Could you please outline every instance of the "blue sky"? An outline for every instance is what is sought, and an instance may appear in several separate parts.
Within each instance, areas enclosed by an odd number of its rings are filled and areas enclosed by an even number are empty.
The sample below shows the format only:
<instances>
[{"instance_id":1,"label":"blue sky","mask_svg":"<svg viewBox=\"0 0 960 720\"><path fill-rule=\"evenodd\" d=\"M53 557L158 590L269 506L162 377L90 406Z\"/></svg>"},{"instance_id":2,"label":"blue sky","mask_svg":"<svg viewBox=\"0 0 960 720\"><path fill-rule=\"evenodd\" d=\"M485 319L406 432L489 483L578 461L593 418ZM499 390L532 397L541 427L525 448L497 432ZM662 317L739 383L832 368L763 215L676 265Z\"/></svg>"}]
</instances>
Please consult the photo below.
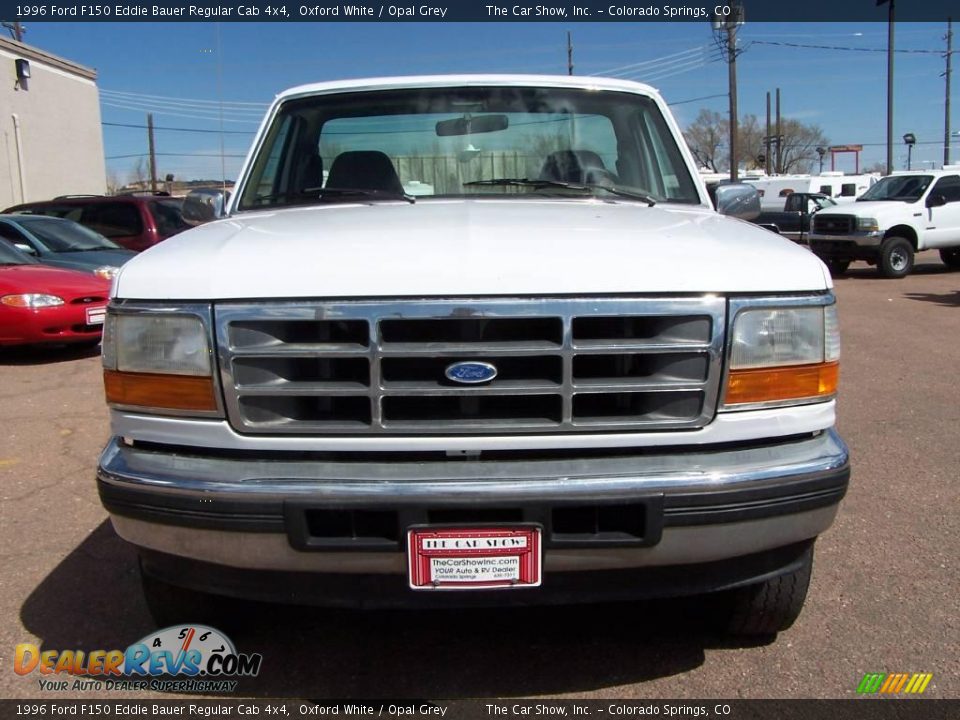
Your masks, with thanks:
<instances>
[{"instance_id":1,"label":"blue sky","mask_svg":"<svg viewBox=\"0 0 960 720\"><path fill-rule=\"evenodd\" d=\"M224 101L225 154L236 157L244 154L263 109L278 91L297 84L352 77L460 72L566 73L566 31L573 32L575 74L615 74L649 82L663 93L684 127L704 107L726 113L726 95L692 102L686 100L727 92L727 67L718 57L708 23L363 23L39 23L29 24L25 42L99 70L103 122L139 125L152 110L156 126L219 131L217 101ZM790 43L885 49L886 23L794 23L748 23L741 30L742 55L738 61L740 112L765 116L765 92L781 87L783 115L819 125L833 144L863 143L862 166L885 160L886 53L798 48L767 43ZM944 60L940 53L898 53L896 59L895 138L912 131L919 141L913 152L914 168L942 161L944 102ZM179 178L220 177L220 133L191 133L160 130L156 136L158 157L159 174L173 173ZM124 182L139 154L146 152L146 130L104 125L106 165ZM900 23L896 27L898 50L944 50L945 24ZM960 59L955 55L952 99L954 131L960 130ZM895 165L905 165L906 149L899 139L895 145ZM241 158L226 157L227 177L235 177ZM954 162L960 162L960 135L953 146ZM960 46L960 26L954 34L954 48Z\"/></svg>"}]
</instances>

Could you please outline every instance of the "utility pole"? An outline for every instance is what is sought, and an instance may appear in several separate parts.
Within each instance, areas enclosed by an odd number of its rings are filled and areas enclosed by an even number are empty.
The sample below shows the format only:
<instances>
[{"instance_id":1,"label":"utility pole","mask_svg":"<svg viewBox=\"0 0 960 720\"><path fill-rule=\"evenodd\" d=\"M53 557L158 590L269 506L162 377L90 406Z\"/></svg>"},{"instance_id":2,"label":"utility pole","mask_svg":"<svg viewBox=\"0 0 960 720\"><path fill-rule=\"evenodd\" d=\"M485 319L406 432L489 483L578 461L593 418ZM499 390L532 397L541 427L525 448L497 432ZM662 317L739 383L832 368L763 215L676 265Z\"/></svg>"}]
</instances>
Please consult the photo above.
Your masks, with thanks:
<instances>
[{"instance_id":1,"label":"utility pole","mask_svg":"<svg viewBox=\"0 0 960 720\"><path fill-rule=\"evenodd\" d=\"M946 41L947 41L945 80L945 106L944 147L943 162L944 166L948 165L951 161L950 154L951 132L951 110L950 95L951 91L952 25L952 18L948 17Z\"/></svg>"},{"instance_id":2,"label":"utility pole","mask_svg":"<svg viewBox=\"0 0 960 720\"><path fill-rule=\"evenodd\" d=\"M776 163L775 168L778 175L783 173L783 138L781 114L781 101L780 88L776 88L776 102L775 106L776 116Z\"/></svg>"},{"instance_id":3,"label":"utility pole","mask_svg":"<svg viewBox=\"0 0 960 720\"><path fill-rule=\"evenodd\" d=\"M738 108L736 62L736 35L737 25L733 23L727 23L726 31L727 35L728 67L730 127L730 182L738 182L738 149L737 145L738 125Z\"/></svg>"},{"instance_id":4,"label":"utility pole","mask_svg":"<svg viewBox=\"0 0 960 720\"><path fill-rule=\"evenodd\" d=\"M716 14L711 17L711 24L715 34L716 41L728 64L729 102L729 133L730 179L733 183L738 181L738 163L739 157L737 145L738 125L737 78L736 69L736 61L738 53L737 44L737 30L744 22L744 12L743 7L739 0L735 0L725 7L727 11L725 14Z\"/></svg>"},{"instance_id":5,"label":"utility pole","mask_svg":"<svg viewBox=\"0 0 960 720\"><path fill-rule=\"evenodd\" d=\"M154 137L153 117L152 113L147 113L148 140L149 158L149 166L151 182L151 191L157 193L157 176Z\"/></svg>"},{"instance_id":6,"label":"utility pole","mask_svg":"<svg viewBox=\"0 0 960 720\"><path fill-rule=\"evenodd\" d=\"M21 22L3 22L2 26L10 31L11 37L18 42L23 42L23 36L26 30Z\"/></svg>"},{"instance_id":7,"label":"utility pole","mask_svg":"<svg viewBox=\"0 0 960 720\"><path fill-rule=\"evenodd\" d=\"M771 98L769 90L766 94L766 116L765 145L765 172L768 176L771 174L772 159L771 158Z\"/></svg>"},{"instance_id":8,"label":"utility pole","mask_svg":"<svg viewBox=\"0 0 960 720\"><path fill-rule=\"evenodd\" d=\"M886 174L891 174L894 168L893 163L893 114L894 42L895 0L876 0L878 6L889 3L888 14L888 40L887 63L887 143Z\"/></svg>"},{"instance_id":9,"label":"utility pole","mask_svg":"<svg viewBox=\"0 0 960 720\"><path fill-rule=\"evenodd\" d=\"M568 75L572 76L574 67L573 62L573 56L572 35L570 31L567 31L567 53Z\"/></svg>"}]
</instances>

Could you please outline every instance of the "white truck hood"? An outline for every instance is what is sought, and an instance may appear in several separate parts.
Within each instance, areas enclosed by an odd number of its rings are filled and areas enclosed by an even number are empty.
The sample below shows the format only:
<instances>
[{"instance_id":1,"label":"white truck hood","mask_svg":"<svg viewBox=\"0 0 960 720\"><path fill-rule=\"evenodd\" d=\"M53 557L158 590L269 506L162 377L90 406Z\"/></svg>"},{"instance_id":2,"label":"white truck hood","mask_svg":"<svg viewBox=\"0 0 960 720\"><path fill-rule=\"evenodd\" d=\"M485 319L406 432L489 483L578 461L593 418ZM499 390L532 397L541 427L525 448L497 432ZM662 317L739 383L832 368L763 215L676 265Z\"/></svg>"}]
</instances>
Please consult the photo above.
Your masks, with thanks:
<instances>
[{"instance_id":1,"label":"white truck hood","mask_svg":"<svg viewBox=\"0 0 960 720\"><path fill-rule=\"evenodd\" d=\"M467 199L422 199L416 203L334 204L241 214L182 233L163 242L125 264L115 286L116 297L137 299L224 300L228 299L592 294L817 291L830 287L829 275L820 261L808 251L751 224L722 217L704 208L595 200Z\"/></svg>"},{"instance_id":2,"label":"white truck hood","mask_svg":"<svg viewBox=\"0 0 960 720\"><path fill-rule=\"evenodd\" d=\"M898 201L856 201L842 205L821 210L816 214L831 215L852 215L867 218L876 218L882 221L883 218L900 218L909 217L916 213L925 210L921 202L909 203Z\"/></svg>"}]
</instances>

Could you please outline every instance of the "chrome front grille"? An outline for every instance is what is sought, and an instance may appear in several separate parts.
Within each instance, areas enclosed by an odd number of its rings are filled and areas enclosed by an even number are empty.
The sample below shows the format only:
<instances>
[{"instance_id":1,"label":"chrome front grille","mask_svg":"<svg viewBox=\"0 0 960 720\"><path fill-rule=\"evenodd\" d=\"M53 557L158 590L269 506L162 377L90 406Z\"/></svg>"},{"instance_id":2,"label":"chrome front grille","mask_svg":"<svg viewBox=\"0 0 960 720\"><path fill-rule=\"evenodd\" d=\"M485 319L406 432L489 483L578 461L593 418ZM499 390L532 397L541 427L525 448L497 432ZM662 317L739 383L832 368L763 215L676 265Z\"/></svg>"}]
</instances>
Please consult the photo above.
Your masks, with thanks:
<instances>
[{"instance_id":1,"label":"chrome front grille","mask_svg":"<svg viewBox=\"0 0 960 720\"><path fill-rule=\"evenodd\" d=\"M716 409L725 324L725 300L714 296L668 298L537 299L247 303L223 303L215 306L220 365L228 417L234 428L243 433L302 434L483 434L612 431L698 428L710 421ZM445 370L461 360L495 365L497 376L487 383L468 385L446 379Z\"/></svg>"}]
</instances>

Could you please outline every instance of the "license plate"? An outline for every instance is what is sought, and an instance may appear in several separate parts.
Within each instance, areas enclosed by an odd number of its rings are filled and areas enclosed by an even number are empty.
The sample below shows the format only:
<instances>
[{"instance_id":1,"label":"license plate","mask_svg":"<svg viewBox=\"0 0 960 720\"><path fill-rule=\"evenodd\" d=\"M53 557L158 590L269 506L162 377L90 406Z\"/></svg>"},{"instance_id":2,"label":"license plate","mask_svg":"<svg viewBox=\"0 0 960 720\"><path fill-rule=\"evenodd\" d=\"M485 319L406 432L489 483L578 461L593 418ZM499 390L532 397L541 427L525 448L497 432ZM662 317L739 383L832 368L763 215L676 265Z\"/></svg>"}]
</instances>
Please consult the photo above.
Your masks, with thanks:
<instances>
[{"instance_id":1,"label":"license plate","mask_svg":"<svg viewBox=\"0 0 960 720\"><path fill-rule=\"evenodd\" d=\"M410 529L408 535L409 586L415 590L468 590L527 587L535 587L541 585L541 528L537 526L517 527L449 528L425 527Z\"/></svg>"},{"instance_id":2,"label":"license plate","mask_svg":"<svg viewBox=\"0 0 960 720\"><path fill-rule=\"evenodd\" d=\"M102 306L98 307L86 308L86 324L91 325L100 325L104 323L106 310L106 306Z\"/></svg>"}]
</instances>

